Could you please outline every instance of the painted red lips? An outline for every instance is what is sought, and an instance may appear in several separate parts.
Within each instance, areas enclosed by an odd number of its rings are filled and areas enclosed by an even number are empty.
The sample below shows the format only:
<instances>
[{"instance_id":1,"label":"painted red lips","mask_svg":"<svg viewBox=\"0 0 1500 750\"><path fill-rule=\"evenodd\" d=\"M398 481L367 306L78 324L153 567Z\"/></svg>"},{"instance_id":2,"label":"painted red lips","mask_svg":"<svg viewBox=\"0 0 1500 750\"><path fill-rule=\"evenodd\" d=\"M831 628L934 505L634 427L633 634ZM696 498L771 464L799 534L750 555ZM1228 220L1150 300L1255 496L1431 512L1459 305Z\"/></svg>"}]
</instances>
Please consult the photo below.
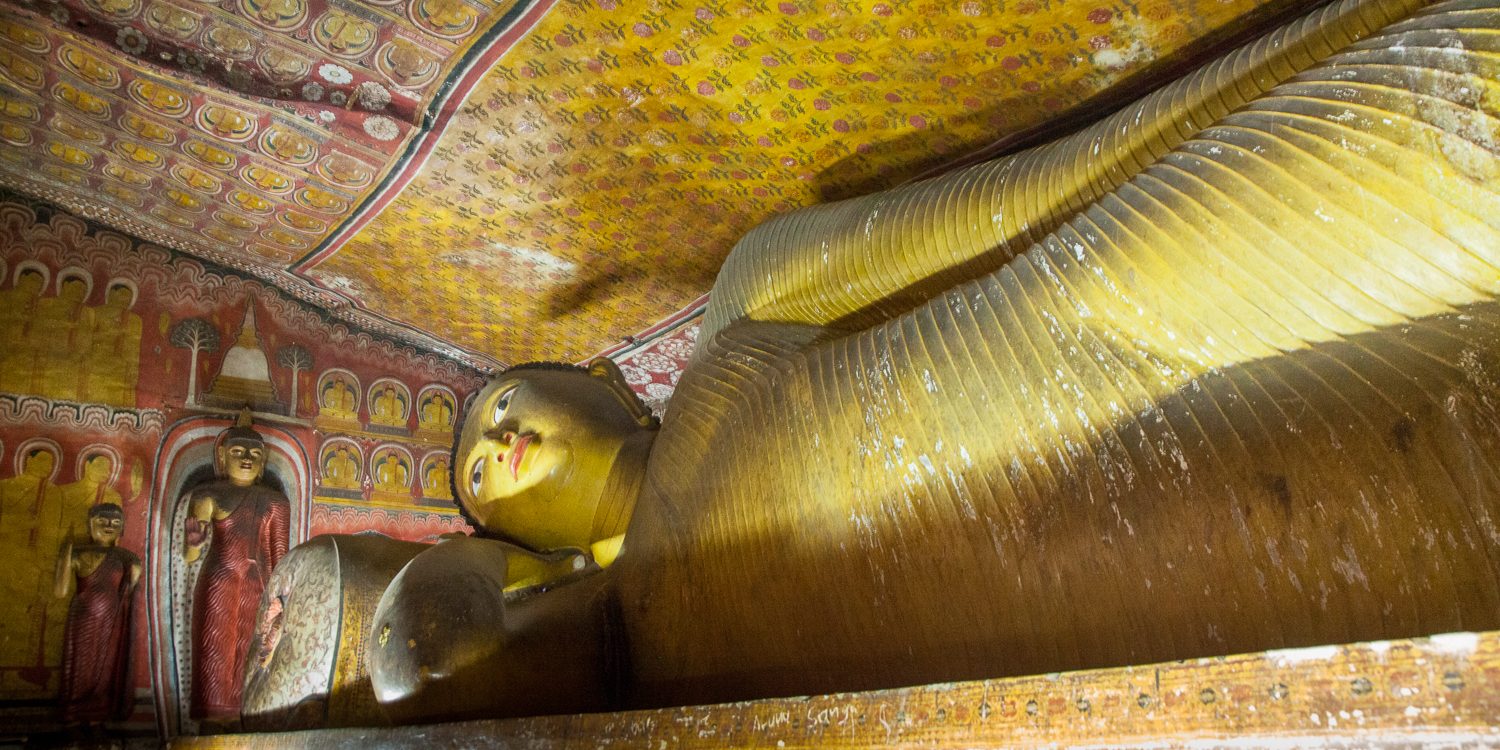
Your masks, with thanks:
<instances>
[{"instance_id":1,"label":"painted red lips","mask_svg":"<svg viewBox=\"0 0 1500 750\"><path fill-rule=\"evenodd\" d=\"M513 480L518 480L518 476L519 466L525 451L535 436L529 433L520 435L517 439L510 452L509 466Z\"/></svg>"}]
</instances>

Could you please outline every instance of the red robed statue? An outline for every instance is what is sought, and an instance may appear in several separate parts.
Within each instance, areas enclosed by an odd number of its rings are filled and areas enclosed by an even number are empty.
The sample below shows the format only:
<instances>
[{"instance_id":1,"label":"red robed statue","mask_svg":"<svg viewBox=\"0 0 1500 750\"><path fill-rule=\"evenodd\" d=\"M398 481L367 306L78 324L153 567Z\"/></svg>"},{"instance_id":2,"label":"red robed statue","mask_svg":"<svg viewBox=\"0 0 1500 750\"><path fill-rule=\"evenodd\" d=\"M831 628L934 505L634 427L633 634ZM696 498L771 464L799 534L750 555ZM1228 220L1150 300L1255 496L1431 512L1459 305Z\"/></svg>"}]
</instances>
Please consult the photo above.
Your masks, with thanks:
<instances>
[{"instance_id":1,"label":"red robed statue","mask_svg":"<svg viewBox=\"0 0 1500 750\"><path fill-rule=\"evenodd\" d=\"M205 545L209 546L198 577L193 603L192 634L193 665L190 716L199 721L231 724L239 719L245 661L255 623L256 610L271 572L287 551L290 505L284 494L258 483L267 462L264 438L251 427L248 407L234 426L221 434L215 454L220 479L191 491L183 557L190 563L198 559Z\"/></svg>"},{"instance_id":2,"label":"red robed statue","mask_svg":"<svg viewBox=\"0 0 1500 750\"><path fill-rule=\"evenodd\" d=\"M127 717L131 703L129 688L132 604L143 567L135 554L116 546L123 532L124 514L119 505L109 503L92 506L88 513L88 529L92 544L76 547L66 541L58 558L54 594L66 598L77 584L66 622L60 696L63 720L71 722L99 722Z\"/></svg>"}]
</instances>

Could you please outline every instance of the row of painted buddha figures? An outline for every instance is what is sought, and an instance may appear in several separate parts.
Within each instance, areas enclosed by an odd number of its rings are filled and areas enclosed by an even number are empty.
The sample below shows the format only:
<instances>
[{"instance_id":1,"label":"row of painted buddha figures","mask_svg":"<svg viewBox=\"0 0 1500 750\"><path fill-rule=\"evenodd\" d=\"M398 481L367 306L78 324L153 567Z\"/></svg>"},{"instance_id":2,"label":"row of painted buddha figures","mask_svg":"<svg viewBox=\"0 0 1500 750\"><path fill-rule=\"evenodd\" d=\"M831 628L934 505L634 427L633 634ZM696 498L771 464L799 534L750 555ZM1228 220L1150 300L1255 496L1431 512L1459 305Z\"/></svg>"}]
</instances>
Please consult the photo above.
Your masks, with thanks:
<instances>
[{"instance_id":1,"label":"row of painted buddha figures","mask_svg":"<svg viewBox=\"0 0 1500 750\"><path fill-rule=\"evenodd\" d=\"M319 386L319 414L337 419L358 420L359 400L355 387L349 383L351 378L340 374L334 374ZM409 393L390 384L377 384L370 394L369 416L371 423L385 426L402 427L407 426ZM422 395L417 413L419 429L441 431L451 428L454 415L454 407L451 396L445 393L436 392Z\"/></svg>"},{"instance_id":2,"label":"row of painted buddha figures","mask_svg":"<svg viewBox=\"0 0 1500 750\"><path fill-rule=\"evenodd\" d=\"M361 468L357 449L341 443L324 450L320 479L322 486L338 489L360 489L365 473ZM394 450L376 454L367 476L375 490L390 493L411 493L413 474L409 460ZM420 474L420 490L426 498L450 498L451 482L446 454L429 458L423 462Z\"/></svg>"},{"instance_id":3,"label":"row of painted buddha figures","mask_svg":"<svg viewBox=\"0 0 1500 750\"><path fill-rule=\"evenodd\" d=\"M1500 0L1346 0L1323 7L1072 136L898 190L798 211L755 228L735 249L717 280L698 349L659 427L612 366L518 365L499 376L472 401L453 459L457 497L483 536L445 541L412 556L381 592L374 617L353 632L383 711L397 722L719 701L1113 665L1500 626L1500 104ZM327 625L327 614L296 610L294 592L277 632ZM257 673L299 668L270 656L251 667L252 693L286 684ZM254 705L293 705L309 696L251 694Z\"/></svg>"},{"instance_id":4,"label":"row of painted buddha figures","mask_svg":"<svg viewBox=\"0 0 1500 750\"><path fill-rule=\"evenodd\" d=\"M84 451L75 482L56 483L62 458L54 446L22 446L18 474L0 481L0 547L9 553L7 574L0 579L0 664L7 668L0 672L0 686L7 690L57 687L58 675L47 666L59 663L64 643L65 611L51 600L54 554L70 532L73 520L83 518L88 509L101 505L121 506L124 499L113 476L119 471L115 458L106 453Z\"/></svg>"},{"instance_id":5,"label":"row of painted buddha figures","mask_svg":"<svg viewBox=\"0 0 1500 750\"><path fill-rule=\"evenodd\" d=\"M34 395L63 400L135 407L142 332L141 317L130 311L136 296L134 286L121 280L110 281L100 305L87 304L93 280L83 271L65 269L59 276L54 294L47 295L48 275L43 267L21 265L15 270L12 286L0 292L0 392Z\"/></svg>"}]
</instances>

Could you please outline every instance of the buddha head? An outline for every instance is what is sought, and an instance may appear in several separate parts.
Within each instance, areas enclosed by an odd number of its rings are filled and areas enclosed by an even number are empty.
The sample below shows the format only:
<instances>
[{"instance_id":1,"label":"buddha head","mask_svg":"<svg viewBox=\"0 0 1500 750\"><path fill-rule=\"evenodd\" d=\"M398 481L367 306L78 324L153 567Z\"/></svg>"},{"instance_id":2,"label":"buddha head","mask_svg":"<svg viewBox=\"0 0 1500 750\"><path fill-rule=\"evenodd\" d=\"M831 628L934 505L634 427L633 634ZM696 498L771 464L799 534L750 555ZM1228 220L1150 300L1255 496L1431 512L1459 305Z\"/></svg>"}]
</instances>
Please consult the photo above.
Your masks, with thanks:
<instances>
[{"instance_id":1,"label":"buddha head","mask_svg":"<svg viewBox=\"0 0 1500 750\"><path fill-rule=\"evenodd\" d=\"M59 297L73 304L82 303L89 291L83 278L76 276L69 276L62 280L59 292Z\"/></svg>"},{"instance_id":2,"label":"buddha head","mask_svg":"<svg viewBox=\"0 0 1500 750\"><path fill-rule=\"evenodd\" d=\"M107 288L105 307L112 310L127 310L133 305L134 297L134 292L129 286L122 284L113 284Z\"/></svg>"},{"instance_id":3,"label":"buddha head","mask_svg":"<svg viewBox=\"0 0 1500 750\"><path fill-rule=\"evenodd\" d=\"M55 463L56 458L52 452L44 449L34 449L26 456L23 466L23 474L33 477L44 478L51 476Z\"/></svg>"},{"instance_id":4,"label":"buddha head","mask_svg":"<svg viewBox=\"0 0 1500 750\"><path fill-rule=\"evenodd\" d=\"M650 436L657 427L657 421L629 388L618 368L609 359L597 358L587 368L553 363L530 363L509 368L477 394L461 428L453 462L460 504L474 522L487 531L537 551L587 547L624 529L600 529L597 516L604 516L611 499L604 496L612 472L618 468L624 446Z\"/></svg>"},{"instance_id":5,"label":"buddha head","mask_svg":"<svg viewBox=\"0 0 1500 750\"><path fill-rule=\"evenodd\" d=\"M44 277L39 271L30 268L21 271L17 279L16 286L24 291L27 296L34 297L40 294L46 282Z\"/></svg>"},{"instance_id":6,"label":"buddha head","mask_svg":"<svg viewBox=\"0 0 1500 750\"><path fill-rule=\"evenodd\" d=\"M237 424L222 433L215 452L216 468L221 475L227 477L232 484L239 487L250 487L260 478L266 466L266 450L263 436L252 428L249 411L248 407L241 412Z\"/></svg>"},{"instance_id":7,"label":"buddha head","mask_svg":"<svg viewBox=\"0 0 1500 750\"><path fill-rule=\"evenodd\" d=\"M109 478L113 468L113 463L110 457L104 454L98 454L86 459L83 469L84 478L88 481L96 484L106 482Z\"/></svg>"},{"instance_id":8,"label":"buddha head","mask_svg":"<svg viewBox=\"0 0 1500 750\"><path fill-rule=\"evenodd\" d=\"M90 508L88 512L88 534L95 544L108 547L116 544L123 533L124 515L122 508L118 505L113 503L101 503Z\"/></svg>"}]
</instances>

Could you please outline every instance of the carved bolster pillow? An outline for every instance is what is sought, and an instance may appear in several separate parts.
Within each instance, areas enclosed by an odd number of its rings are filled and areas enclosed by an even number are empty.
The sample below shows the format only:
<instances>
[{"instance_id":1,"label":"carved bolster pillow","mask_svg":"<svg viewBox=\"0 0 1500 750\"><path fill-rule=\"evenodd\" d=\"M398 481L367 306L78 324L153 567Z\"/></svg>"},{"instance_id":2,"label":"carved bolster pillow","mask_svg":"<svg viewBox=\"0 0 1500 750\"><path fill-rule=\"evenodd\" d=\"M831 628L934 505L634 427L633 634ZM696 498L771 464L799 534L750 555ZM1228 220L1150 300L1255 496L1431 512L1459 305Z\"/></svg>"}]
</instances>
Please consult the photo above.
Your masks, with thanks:
<instances>
[{"instance_id":1,"label":"carved bolster pillow","mask_svg":"<svg viewBox=\"0 0 1500 750\"><path fill-rule=\"evenodd\" d=\"M378 535L323 535L293 548L276 568L262 598L257 623L247 657L242 715L247 730L280 731L325 727L378 725L387 723L372 693L365 657L374 611L386 586L410 559L431 545L401 541Z\"/></svg>"}]
</instances>

